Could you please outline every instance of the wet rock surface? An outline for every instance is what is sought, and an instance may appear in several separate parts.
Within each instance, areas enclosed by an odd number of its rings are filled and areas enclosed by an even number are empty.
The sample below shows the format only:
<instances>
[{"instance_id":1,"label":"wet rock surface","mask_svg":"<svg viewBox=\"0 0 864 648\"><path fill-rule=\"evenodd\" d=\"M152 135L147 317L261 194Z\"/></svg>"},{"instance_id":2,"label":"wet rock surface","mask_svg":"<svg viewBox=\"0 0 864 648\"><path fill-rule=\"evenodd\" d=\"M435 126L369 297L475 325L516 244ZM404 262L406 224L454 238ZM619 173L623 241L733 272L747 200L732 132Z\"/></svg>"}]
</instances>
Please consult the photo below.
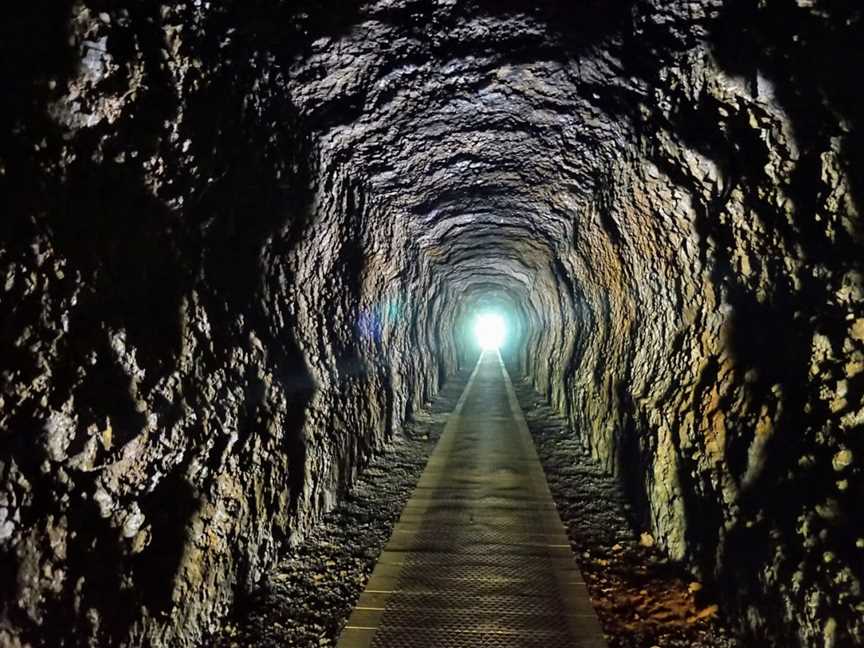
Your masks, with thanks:
<instances>
[{"instance_id":1,"label":"wet rock surface","mask_svg":"<svg viewBox=\"0 0 864 648\"><path fill-rule=\"evenodd\" d=\"M277 647L316 648L320 646L335 646L338 637L404 507L424 469L428 458L443 429L448 414L455 406L467 382L468 373L461 373L445 386L433 404L406 427L405 434L387 446L385 451L366 468L344 499L314 527L299 546L291 551L267 574L263 586L251 596L244 597L222 633L206 642L218 648Z\"/></svg>"}]
</instances>

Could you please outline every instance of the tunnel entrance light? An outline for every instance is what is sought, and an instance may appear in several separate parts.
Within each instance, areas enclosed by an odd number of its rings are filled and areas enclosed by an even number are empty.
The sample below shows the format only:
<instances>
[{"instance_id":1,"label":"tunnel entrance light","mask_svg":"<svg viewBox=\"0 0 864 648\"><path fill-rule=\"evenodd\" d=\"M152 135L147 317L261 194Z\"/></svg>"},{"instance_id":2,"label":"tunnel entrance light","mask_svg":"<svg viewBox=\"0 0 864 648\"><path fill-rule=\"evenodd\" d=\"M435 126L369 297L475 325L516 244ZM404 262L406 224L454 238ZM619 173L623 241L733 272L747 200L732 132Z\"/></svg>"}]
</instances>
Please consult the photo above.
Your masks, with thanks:
<instances>
[{"instance_id":1,"label":"tunnel entrance light","mask_svg":"<svg viewBox=\"0 0 864 648\"><path fill-rule=\"evenodd\" d=\"M496 314L489 313L480 315L475 319L474 331L477 342L483 350L488 350L498 349L504 342L506 335L506 326L502 317Z\"/></svg>"}]
</instances>

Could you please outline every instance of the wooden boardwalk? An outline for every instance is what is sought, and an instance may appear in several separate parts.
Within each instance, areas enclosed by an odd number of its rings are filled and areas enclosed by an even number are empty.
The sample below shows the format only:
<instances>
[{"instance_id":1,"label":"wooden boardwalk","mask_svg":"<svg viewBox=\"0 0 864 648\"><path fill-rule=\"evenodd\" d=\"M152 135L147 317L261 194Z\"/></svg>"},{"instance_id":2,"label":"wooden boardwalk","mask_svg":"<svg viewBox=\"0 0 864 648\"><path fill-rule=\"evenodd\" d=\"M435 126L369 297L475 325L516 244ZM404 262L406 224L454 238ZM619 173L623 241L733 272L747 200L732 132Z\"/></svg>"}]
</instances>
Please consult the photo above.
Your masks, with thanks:
<instances>
[{"instance_id":1,"label":"wooden boardwalk","mask_svg":"<svg viewBox=\"0 0 864 648\"><path fill-rule=\"evenodd\" d=\"M340 638L337 648L603 648L607 645L574 559L511 383L498 351L485 351L448 422L432 456Z\"/></svg>"}]
</instances>

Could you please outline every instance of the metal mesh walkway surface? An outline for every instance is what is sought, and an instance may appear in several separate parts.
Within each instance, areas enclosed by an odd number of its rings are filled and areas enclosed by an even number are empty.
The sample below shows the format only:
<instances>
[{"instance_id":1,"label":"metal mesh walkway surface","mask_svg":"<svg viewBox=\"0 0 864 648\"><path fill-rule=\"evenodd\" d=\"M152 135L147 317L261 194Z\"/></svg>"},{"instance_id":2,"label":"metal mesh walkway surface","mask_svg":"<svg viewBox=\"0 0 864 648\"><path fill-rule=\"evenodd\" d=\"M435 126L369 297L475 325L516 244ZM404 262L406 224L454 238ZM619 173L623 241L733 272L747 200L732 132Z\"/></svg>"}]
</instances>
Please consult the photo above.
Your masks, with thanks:
<instances>
[{"instance_id":1,"label":"metal mesh walkway surface","mask_svg":"<svg viewBox=\"0 0 864 648\"><path fill-rule=\"evenodd\" d=\"M340 638L337 648L606 648L605 641L549 490L518 402L498 351L486 351L482 356L433 453Z\"/></svg>"}]
</instances>

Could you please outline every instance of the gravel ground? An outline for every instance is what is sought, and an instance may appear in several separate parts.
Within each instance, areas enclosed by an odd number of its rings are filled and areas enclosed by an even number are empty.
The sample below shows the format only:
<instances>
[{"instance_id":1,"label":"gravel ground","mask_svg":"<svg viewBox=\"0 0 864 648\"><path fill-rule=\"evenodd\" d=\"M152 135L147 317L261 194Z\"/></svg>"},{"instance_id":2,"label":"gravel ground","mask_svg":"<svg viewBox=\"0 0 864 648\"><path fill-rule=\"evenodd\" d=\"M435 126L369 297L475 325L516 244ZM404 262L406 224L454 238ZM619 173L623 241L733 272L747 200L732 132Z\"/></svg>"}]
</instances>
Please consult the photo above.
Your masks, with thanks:
<instances>
[{"instance_id":1,"label":"gravel ground","mask_svg":"<svg viewBox=\"0 0 864 648\"><path fill-rule=\"evenodd\" d=\"M563 520L611 648L745 648L724 625L706 592L681 567L667 561L656 548L645 546L650 538L637 538L627 518L627 506L619 487L574 440L564 424L526 383L517 381L514 385ZM450 382L434 402L383 455L370 464L347 497L312 530L303 545L291 550L267 577L260 590L241 601L222 634L206 644L219 648L315 648L334 646L340 632L364 586L441 433L448 413L454 408L469 376L466 372Z\"/></svg>"},{"instance_id":2,"label":"gravel ground","mask_svg":"<svg viewBox=\"0 0 864 648\"><path fill-rule=\"evenodd\" d=\"M514 385L558 509L567 528L571 543L611 648L745 648L718 615L718 609L704 587L679 565L669 562L654 545L650 535L635 535L627 515L628 507L618 483L604 471L574 439L562 418L556 415L526 382L517 381Z\"/></svg>"},{"instance_id":3,"label":"gravel ground","mask_svg":"<svg viewBox=\"0 0 864 648\"><path fill-rule=\"evenodd\" d=\"M347 497L310 532L302 545L290 551L283 561L273 568L259 591L240 601L235 615L227 624L222 634L206 644L218 648L305 648L333 646L371 572L441 433L448 414L455 406L465 386L469 373L454 378L444 387L428 410L417 414L414 422L406 428L404 436L394 440L386 452L367 467Z\"/></svg>"}]
</instances>

